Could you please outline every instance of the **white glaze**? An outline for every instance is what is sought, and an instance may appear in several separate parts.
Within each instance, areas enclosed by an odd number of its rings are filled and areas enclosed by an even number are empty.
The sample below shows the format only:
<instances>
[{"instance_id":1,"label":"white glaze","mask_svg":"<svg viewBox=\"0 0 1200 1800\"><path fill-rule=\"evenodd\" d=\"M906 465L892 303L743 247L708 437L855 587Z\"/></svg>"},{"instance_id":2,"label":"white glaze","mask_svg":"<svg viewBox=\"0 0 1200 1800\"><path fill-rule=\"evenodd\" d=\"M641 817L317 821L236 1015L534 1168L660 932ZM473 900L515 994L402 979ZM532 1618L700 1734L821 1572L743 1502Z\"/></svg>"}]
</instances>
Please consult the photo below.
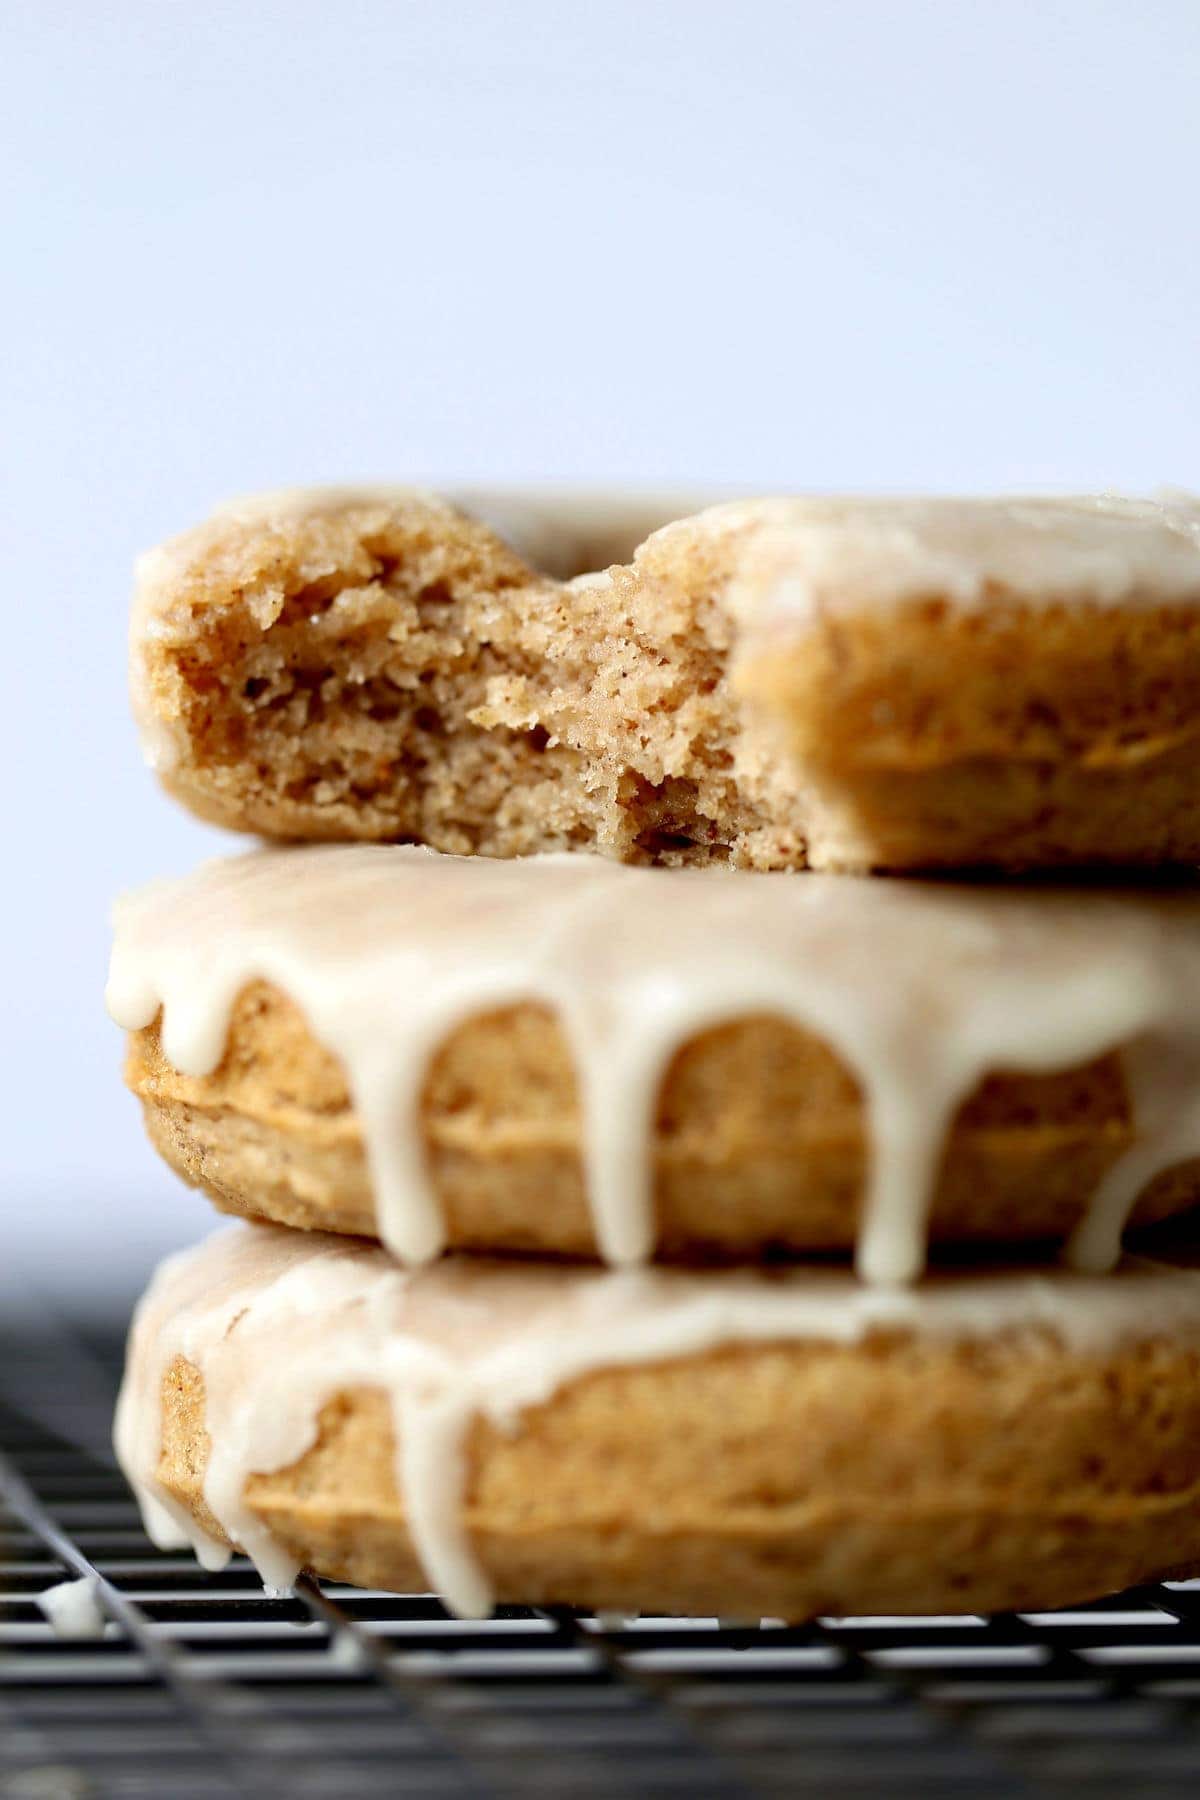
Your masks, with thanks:
<instances>
[{"instance_id":1,"label":"white glaze","mask_svg":"<svg viewBox=\"0 0 1200 1800\"><path fill-rule=\"evenodd\" d=\"M328 1657L332 1666L342 1672L349 1674L362 1673L370 1667L370 1655L365 1645L349 1630L339 1629L334 1631L329 1642Z\"/></svg>"},{"instance_id":2,"label":"white glaze","mask_svg":"<svg viewBox=\"0 0 1200 1800\"><path fill-rule=\"evenodd\" d=\"M281 1588L294 1581L298 1565L244 1505L246 1478L288 1467L315 1443L320 1407L338 1391L371 1386L388 1396L398 1447L396 1477L415 1550L432 1586L461 1614L482 1615L492 1603L488 1582L473 1553L462 1511L465 1435L476 1417L516 1430L522 1413L589 1371L697 1356L724 1344L812 1339L851 1345L878 1331L922 1332L953 1339L1041 1329L1075 1351L1097 1351L1123 1339L1200 1332L1200 1272L1131 1260L1115 1275L999 1273L934 1277L917 1289L869 1289L844 1271L619 1270L452 1256L419 1273L401 1270L377 1247L266 1226L235 1225L163 1264L136 1313L117 1416L116 1452L143 1506L150 1535L166 1548L190 1541L209 1567L229 1555L165 1495L158 1479L164 1374L177 1356L192 1363L204 1378L206 1426L212 1441L203 1497L224 1531L253 1557L266 1583Z\"/></svg>"},{"instance_id":3,"label":"white glaze","mask_svg":"<svg viewBox=\"0 0 1200 1800\"><path fill-rule=\"evenodd\" d=\"M63 1582L40 1592L34 1597L57 1637L78 1641L103 1639L106 1629L106 1620L98 1599L96 1582L91 1576Z\"/></svg>"},{"instance_id":4,"label":"white glaze","mask_svg":"<svg viewBox=\"0 0 1200 1800\"><path fill-rule=\"evenodd\" d=\"M744 622L771 627L820 614L934 598L961 607L985 606L1000 592L1025 604L1148 605L1200 601L1200 497L1174 492L1155 499L1115 496L950 498L837 497L733 503L702 515L714 530L745 532L745 543L730 586L728 606Z\"/></svg>"},{"instance_id":5,"label":"white glaze","mask_svg":"<svg viewBox=\"0 0 1200 1800\"><path fill-rule=\"evenodd\" d=\"M219 1065L234 999L252 978L271 980L298 1003L317 1038L341 1058L364 1131L381 1239L404 1261L420 1263L440 1253L445 1235L419 1132L420 1099L431 1053L466 1018L505 1004L536 999L557 1010L573 1049L581 1090L587 1187L600 1253L612 1263L638 1263L654 1250L651 1138L657 1090L674 1051L708 1026L756 1014L773 1014L818 1032L859 1078L872 1145L857 1267L869 1282L911 1281L924 1264L927 1218L947 1130L959 1105L988 1072L1064 1070L1137 1039L1130 1067L1138 1140L1110 1172L1074 1247L1087 1268L1110 1266L1136 1195L1163 1168L1200 1152L1200 895L1105 895L1088 891L1022 891L835 876L643 869L567 855L508 862L455 858L416 848L351 846L265 851L205 866L181 881L160 882L119 902L107 1000L113 1019L130 1030L149 1025L162 1007L162 1052L183 1072L200 1077Z\"/></svg>"}]
</instances>

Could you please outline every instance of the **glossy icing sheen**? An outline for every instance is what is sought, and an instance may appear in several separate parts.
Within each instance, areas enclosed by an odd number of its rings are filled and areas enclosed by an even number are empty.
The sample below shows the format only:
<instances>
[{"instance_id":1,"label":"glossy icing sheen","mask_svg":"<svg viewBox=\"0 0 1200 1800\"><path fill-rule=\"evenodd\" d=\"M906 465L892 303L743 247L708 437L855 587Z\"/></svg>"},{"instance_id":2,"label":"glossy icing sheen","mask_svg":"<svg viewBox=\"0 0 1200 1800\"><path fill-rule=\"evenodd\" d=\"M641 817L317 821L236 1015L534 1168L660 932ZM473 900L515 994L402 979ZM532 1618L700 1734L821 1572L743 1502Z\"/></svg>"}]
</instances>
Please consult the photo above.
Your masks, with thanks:
<instances>
[{"instance_id":1,"label":"glossy icing sheen","mask_svg":"<svg viewBox=\"0 0 1200 1800\"><path fill-rule=\"evenodd\" d=\"M812 614L932 598L967 607L983 605L1001 595L1023 603L1162 604L1200 600L1200 497L1176 494L1154 499L1111 496L1004 498L818 498L740 503L714 509L704 517L731 526L748 525L747 547L730 588L730 606L743 617L767 624Z\"/></svg>"},{"instance_id":2,"label":"glossy icing sheen","mask_svg":"<svg viewBox=\"0 0 1200 1800\"><path fill-rule=\"evenodd\" d=\"M405 1262L424 1263L444 1248L443 1220L425 1166L419 1106L431 1054L467 1018L520 1000L555 1008L574 1052L583 1110L587 1185L599 1250L610 1263L639 1263L655 1248L650 1146L659 1085L675 1050L708 1026L771 1013L818 1033L859 1078L872 1151L858 1249L858 1272L870 1282L908 1282L923 1268L928 1213L946 1133L958 1107L987 1072L1063 1070L1124 1045L1137 1140L1104 1179L1070 1249L1077 1266L1100 1271L1116 1262L1123 1225L1138 1194L1160 1170L1200 1153L1200 894L1141 896L1041 890L1033 892L832 876L633 868L575 855L507 862L447 857L421 848L353 846L265 851L205 866L184 880L160 882L119 902L107 1000L116 1023L137 1030L162 1012L161 1049L182 1072L200 1077L219 1065L236 995L256 977L275 983L299 1005L316 1037L340 1058L363 1126L382 1240Z\"/></svg>"},{"instance_id":3,"label":"glossy icing sheen","mask_svg":"<svg viewBox=\"0 0 1200 1800\"><path fill-rule=\"evenodd\" d=\"M290 1586L298 1565L243 1502L248 1476L288 1468L316 1441L320 1408L334 1394L357 1386L381 1389L389 1399L397 1444L395 1476L411 1538L429 1581L458 1613L483 1615L492 1599L462 1520L465 1434L476 1417L512 1429L522 1412L589 1371L696 1356L725 1344L814 1339L848 1345L879 1331L920 1332L955 1339L1039 1328L1083 1353L1129 1338L1200 1331L1200 1273L1132 1260L1111 1276L1008 1274L941 1276L911 1290L871 1290L845 1272L622 1270L452 1257L418 1273L402 1271L378 1248L274 1227L235 1225L163 1264L136 1314L115 1428L118 1457L139 1497L151 1536L165 1548L191 1542L206 1566L220 1567L230 1552L207 1535L159 1483L164 1375L179 1356L203 1375L210 1449L203 1498L231 1540L250 1554L270 1587Z\"/></svg>"}]
</instances>

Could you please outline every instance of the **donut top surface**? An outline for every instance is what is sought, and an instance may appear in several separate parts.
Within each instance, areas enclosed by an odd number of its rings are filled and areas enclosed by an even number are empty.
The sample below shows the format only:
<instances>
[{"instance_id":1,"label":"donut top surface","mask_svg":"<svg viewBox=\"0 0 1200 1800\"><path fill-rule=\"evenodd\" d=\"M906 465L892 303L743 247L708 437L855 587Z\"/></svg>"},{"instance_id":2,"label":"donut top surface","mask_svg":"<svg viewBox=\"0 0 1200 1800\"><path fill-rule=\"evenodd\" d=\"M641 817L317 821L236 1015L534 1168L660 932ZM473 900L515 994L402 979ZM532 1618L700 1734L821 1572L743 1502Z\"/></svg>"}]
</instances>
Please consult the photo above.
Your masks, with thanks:
<instances>
[{"instance_id":1,"label":"donut top surface","mask_svg":"<svg viewBox=\"0 0 1200 1800\"><path fill-rule=\"evenodd\" d=\"M164 1377L180 1356L203 1376L209 1452L203 1499L227 1536L251 1555L270 1586L288 1586L297 1564L244 1502L247 1477L286 1468L315 1443L321 1406L338 1392L363 1386L385 1391L396 1427L398 1485L415 1548L431 1581L460 1613L482 1614L490 1604L488 1585L462 1525L463 1448L472 1419L513 1428L523 1412L590 1371L697 1356L726 1345L811 1340L853 1345L875 1334L927 1334L953 1341L1031 1330L1085 1354L1122 1341L1200 1332L1200 1272L1131 1259L1113 1276L999 1274L936 1276L915 1290L870 1290L839 1270L736 1271L620 1270L452 1257L417 1273L401 1270L378 1248L274 1227L236 1225L163 1263L135 1317L115 1430L119 1459L142 1504L151 1535L165 1547L190 1542L211 1567L229 1555L163 1489L156 1476L161 1446Z\"/></svg>"},{"instance_id":2,"label":"donut top surface","mask_svg":"<svg viewBox=\"0 0 1200 1800\"><path fill-rule=\"evenodd\" d=\"M933 599L972 608L1002 595L1024 603L1159 604L1200 599L1200 499L1183 494L1161 499L1110 496L1005 498L816 498L735 504L713 510L704 517L757 526L755 541L732 599L748 614L785 617Z\"/></svg>"},{"instance_id":3,"label":"donut top surface","mask_svg":"<svg viewBox=\"0 0 1200 1800\"><path fill-rule=\"evenodd\" d=\"M1024 602L1154 605L1200 599L1200 497L1176 490L1161 496L794 496L717 500L711 492L584 488L462 488L439 494L417 487L377 485L278 490L227 502L206 524L172 539L139 559L133 637L161 618L173 584L220 531L232 525L275 525L314 513L415 504L448 514L463 512L484 522L546 577L591 582L610 564L636 562L647 540L738 538L746 543L728 595L733 612L758 619L934 598L973 607L1001 595Z\"/></svg>"},{"instance_id":4,"label":"donut top surface","mask_svg":"<svg viewBox=\"0 0 1200 1800\"><path fill-rule=\"evenodd\" d=\"M200 535L222 525L286 524L297 517L336 510L390 508L414 504L445 515L460 511L483 522L524 557L532 568L560 581L632 559L640 543L660 528L720 502L712 491L533 486L496 487L458 486L437 492L422 486L382 483L286 488L237 497L222 504L206 525L187 531L151 550L138 560L138 586L145 591L159 587L190 562Z\"/></svg>"},{"instance_id":5,"label":"donut top surface","mask_svg":"<svg viewBox=\"0 0 1200 1800\"><path fill-rule=\"evenodd\" d=\"M114 1020L129 1030L160 1020L162 1054L186 1075L208 1075L220 1064L235 998L255 978L273 982L299 1006L316 1038L341 1059L363 1128L382 1240L405 1262L426 1262L444 1248L443 1222L425 1163L419 1107L431 1056L467 1018L521 1001L541 1002L557 1013L572 1049L581 1092L587 1186L600 1253L612 1263L639 1263L655 1248L651 1146L657 1089L677 1048L706 1029L756 1014L779 1016L821 1036L859 1079L870 1140L869 1183L859 1231L858 1272L870 1282L906 1282L919 1274L943 1143L958 1107L983 1076L1001 1070L1052 1073L1121 1047L1136 1121L1135 1142L1101 1181L1068 1251L1077 1266L1098 1271L1116 1262L1123 1226L1139 1191L1163 1169L1200 1153L1200 895L1008 890L889 880L850 883L835 876L645 869L570 854L512 861L449 857L418 848L354 846L265 851L204 866L186 879L160 882L119 902L107 1000Z\"/></svg>"}]
</instances>

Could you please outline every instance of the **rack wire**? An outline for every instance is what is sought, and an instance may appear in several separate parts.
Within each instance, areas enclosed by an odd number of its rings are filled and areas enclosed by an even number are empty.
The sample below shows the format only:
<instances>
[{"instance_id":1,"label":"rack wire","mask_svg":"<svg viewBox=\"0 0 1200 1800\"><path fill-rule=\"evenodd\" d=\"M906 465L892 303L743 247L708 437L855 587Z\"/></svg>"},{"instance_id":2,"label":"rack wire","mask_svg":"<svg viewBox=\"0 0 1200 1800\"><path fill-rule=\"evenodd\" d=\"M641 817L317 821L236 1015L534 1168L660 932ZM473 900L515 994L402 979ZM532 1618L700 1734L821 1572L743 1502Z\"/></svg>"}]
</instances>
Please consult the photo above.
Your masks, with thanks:
<instances>
[{"instance_id":1,"label":"rack wire","mask_svg":"<svg viewBox=\"0 0 1200 1800\"><path fill-rule=\"evenodd\" d=\"M157 1553L143 1534L133 1501L105 1449L120 1345L115 1332L93 1338L65 1326L0 1335L0 1797L8 1800L226 1800L232 1796L455 1796L484 1797L829 1795L864 1796L1195 1795L1200 1787L1200 1582L1159 1584L1073 1611L989 1617L824 1619L802 1627L675 1618L606 1619L583 1613L506 1608L484 1623L451 1619L432 1595L393 1595L303 1581L292 1598L269 1599L244 1562L210 1577L189 1556ZM108 1625L95 1642L58 1639L36 1603L44 1588L70 1577L92 1577Z\"/></svg>"}]
</instances>

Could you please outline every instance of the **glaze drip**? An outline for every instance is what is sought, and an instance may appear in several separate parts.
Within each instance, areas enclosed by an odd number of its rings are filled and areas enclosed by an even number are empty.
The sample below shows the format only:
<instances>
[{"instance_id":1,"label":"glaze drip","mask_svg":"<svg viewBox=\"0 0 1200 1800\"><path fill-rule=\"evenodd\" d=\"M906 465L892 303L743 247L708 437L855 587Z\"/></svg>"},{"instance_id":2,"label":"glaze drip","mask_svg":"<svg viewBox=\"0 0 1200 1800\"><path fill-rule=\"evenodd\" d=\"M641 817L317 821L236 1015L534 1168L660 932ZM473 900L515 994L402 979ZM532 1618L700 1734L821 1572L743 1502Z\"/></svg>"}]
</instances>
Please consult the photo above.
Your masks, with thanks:
<instances>
[{"instance_id":1,"label":"glaze drip","mask_svg":"<svg viewBox=\"0 0 1200 1800\"><path fill-rule=\"evenodd\" d=\"M219 1065L236 996L254 978L275 983L301 1007L316 1037L340 1058L363 1126L382 1241L405 1263L423 1264L444 1249L443 1221L425 1162L419 1109L430 1058L452 1031L475 1014L526 1000L555 1009L571 1043L581 1089L587 1186L600 1254L612 1264L641 1263L654 1252L651 1146L656 1095L673 1053L705 1029L755 1014L774 1014L820 1035L859 1078L870 1136L869 1177L856 1254L860 1276L872 1283L904 1283L919 1276L943 1144L957 1109L984 1076L995 1071L1054 1072L1125 1046L1137 1128L1133 1145L1110 1170L1069 1247L1069 1258L1092 1271L1114 1264L1124 1224L1141 1190L1165 1167L1200 1154L1200 896L1005 890L881 879L850 883L836 876L642 869L571 855L501 863L397 846L272 850L206 865L184 880L160 882L118 903L107 1003L118 1025L137 1030L161 1015L162 1053L185 1074L206 1075Z\"/></svg>"},{"instance_id":2,"label":"glaze drip","mask_svg":"<svg viewBox=\"0 0 1200 1800\"><path fill-rule=\"evenodd\" d=\"M335 1394L358 1386L381 1389L389 1400L396 1443L395 1478L412 1544L432 1585L462 1615L483 1615L492 1601L464 1519L467 1431L477 1417L511 1429L523 1413L590 1371L695 1356L728 1344L812 1339L852 1345L877 1332L917 1332L952 1338L979 1338L1012 1331L1042 1331L1081 1353L1174 1330L1200 1334L1200 1272L1130 1259L1115 1276L991 1274L933 1277L917 1289L870 1289L844 1271L753 1271L607 1270L454 1256L418 1273L401 1269L379 1248L273 1227L238 1224L163 1264L135 1316L116 1424L117 1456L143 1507L149 1534L164 1548L191 1542L207 1566L219 1566L230 1554L166 1493L159 1479L165 1374L181 1356L203 1376L210 1450L202 1497L225 1533L252 1556L266 1584L281 1589L295 1581L297 1563L255 1516L243 1497L248 1477L287 1468L316 1443L321 1407Z\"/></svg>"}]
</instances>

